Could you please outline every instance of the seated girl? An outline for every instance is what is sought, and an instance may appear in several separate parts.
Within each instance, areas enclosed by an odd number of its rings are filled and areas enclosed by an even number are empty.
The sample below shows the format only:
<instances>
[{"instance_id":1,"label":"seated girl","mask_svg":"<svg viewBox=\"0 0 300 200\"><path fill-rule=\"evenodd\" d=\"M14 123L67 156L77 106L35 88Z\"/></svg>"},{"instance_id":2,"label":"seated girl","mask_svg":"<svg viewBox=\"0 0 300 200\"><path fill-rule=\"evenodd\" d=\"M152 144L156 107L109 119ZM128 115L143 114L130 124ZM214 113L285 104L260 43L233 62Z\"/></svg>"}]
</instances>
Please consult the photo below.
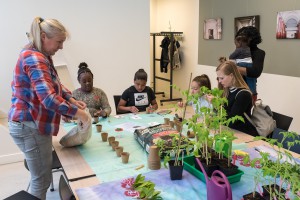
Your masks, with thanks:
<instances>
[{"instance_id":1,"label":"seated girl","mask_svg":"<svg viewBox=\"0 0 300 200\"><path fill-rule=\"evenodd\" d=\"M207 87L210 91L211 89L211 83L209 77L205 74L201 74L203 75L197 76L192 80L191 85L191 94L199 94L200 92L200 88L203 86ZM188 102L188 105L192 105L193 109L194 109L195 113L200 113L200 109L201 107L205 107L212 108L212 106L210 102L208 100L206 95L202 95L204 96L199 96L197 103L192 102ZM178 102L178 106L180 107L183 107L183 102Z\"/></svg>"},{"instance_id":2,"label":"seated girl","mask_svg":"<svg viewBox=\"0 0 300 200\"><path fill-rule=\"evenodd\" d=\"M119 103L117 108L119 112L123 112L125 113L129 112L134 113L145 111L147 107L151 107L155 111L158 107L155 95L153 91L150 87L146 86L147 80L147 73L143 70L145 69L140 69L135 73L134 80L134 85L125 90L122 95Z\"/></svg>"},{"instance_id":3,"label":"seated girl","mask_svg":"<svg viewBox=\"0 0 300 200\"><path fill-rule=\"evenodd\" d=\"M106 117L110 115L111 111L111 109L107 96L103 90L99 88L93 87L93 74L86 63L82 62L79 66L78 75L77 79L81 86L81 88L79 88L73 91L73 97L77 100L79 100L85 102L90 112L91 116L95 116Z\"/></svg>"}]
</instances>

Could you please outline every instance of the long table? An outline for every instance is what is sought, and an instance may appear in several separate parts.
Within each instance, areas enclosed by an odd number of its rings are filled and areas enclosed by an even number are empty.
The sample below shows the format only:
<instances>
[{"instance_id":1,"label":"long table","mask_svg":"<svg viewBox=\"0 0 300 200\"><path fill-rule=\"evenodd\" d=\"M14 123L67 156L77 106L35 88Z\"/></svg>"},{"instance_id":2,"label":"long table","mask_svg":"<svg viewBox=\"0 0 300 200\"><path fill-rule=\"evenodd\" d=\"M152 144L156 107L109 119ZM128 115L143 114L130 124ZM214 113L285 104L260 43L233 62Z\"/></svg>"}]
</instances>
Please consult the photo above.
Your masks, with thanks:
<instances>
[{"instance_id":1,"label":"long table","mask_svg":"<svg viewBox=\"0 0 300 200\"><path fill-rule=\"evenodd\" d=\"M73 148L64 148L59 144L59 140L66 132L66 130L70 130L73 126L62 127L60 130L59 137L53 138L53 145L62 164L71 186L76 196L76 189L86 187L95 186L101 183L109 184L109 183L126 177L133 176L142 173L152 173L147 167L147 154L133 137L133 134L130 130L133 125L142 127L150 124L154 122L159 123L163 123L164 117L172 117L172 115L160 116L153 114L148 115L144 114L137 115L127 114L120 118L116 118L112 116L108 118L100 120L100 122L103 126L103 132L108 132L110 136L115 136L120 143L120 146L124 146L124 150L130 152L130 160L128 164L124 165L108 144L101 141L100 133L97 133L95 126L93 124L93 131L92 138L84 145ZM260 141L254 141L252 136L236 131L235 136L239 137L233 143L244 144L244 146L252 147L260 145L267 145L267 143ZM125 129L121 132L116 131L117 126ZM145 166L138 170L134 170L139 166ZM293 156L300 156L297 154L293 153Z\"/></svg>"}]
</instances>

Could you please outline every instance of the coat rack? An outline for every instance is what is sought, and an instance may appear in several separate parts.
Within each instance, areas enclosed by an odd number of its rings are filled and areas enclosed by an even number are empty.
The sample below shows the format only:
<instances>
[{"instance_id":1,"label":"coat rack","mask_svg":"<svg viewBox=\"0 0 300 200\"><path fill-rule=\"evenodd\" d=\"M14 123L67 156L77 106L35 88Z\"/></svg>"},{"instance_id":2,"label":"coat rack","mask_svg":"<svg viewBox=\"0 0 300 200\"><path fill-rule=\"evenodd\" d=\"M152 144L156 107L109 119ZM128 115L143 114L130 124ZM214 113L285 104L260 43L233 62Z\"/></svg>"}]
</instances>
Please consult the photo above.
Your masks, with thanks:
<instances>
[{"instance_id":1,"label":"coat rack","mask_svg":"<svg viewBox=\"0 0 300 200\"><path fill-rule=\"evenodd\" d=\"M171 42L170 45L170 55L173 55L174 53L174 36L182 36L183 32L161 32L159 33L149 33L151 34L149 35L153 37L153 89L155 94L162 94L164 98L165 96L165 92L160 92L156 91L156 81L157 79L169 82L170 84L170 98L168 99L164 99L160 100L161 107L163 104L163 102L176 101L180 101L183 99L179 98L173 98L173 91L172 93L173 87L172 89L173 81L173 56L170 56L169 60L168 60L171 67L170 68L170 78L168 79L161 77L157 76L156 73L156 61L160 61L161 59L156 58L156 53L155 49L156 45L156 36L167 36L169 37Z\"/></svg>"}]
</instances>

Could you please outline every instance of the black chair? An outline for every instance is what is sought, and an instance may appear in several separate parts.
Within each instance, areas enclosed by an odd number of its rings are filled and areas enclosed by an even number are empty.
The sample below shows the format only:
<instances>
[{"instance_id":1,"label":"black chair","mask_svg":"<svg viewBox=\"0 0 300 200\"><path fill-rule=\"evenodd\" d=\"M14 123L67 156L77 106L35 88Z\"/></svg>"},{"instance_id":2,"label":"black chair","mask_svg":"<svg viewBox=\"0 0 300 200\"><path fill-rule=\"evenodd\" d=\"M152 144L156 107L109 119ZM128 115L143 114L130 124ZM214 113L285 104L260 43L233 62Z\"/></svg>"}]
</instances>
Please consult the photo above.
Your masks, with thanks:
<instances>
[{"instance_id":1,"label":"black chair","mask_svg":"<svg viewBox=\"0 0 300 200\"><path fill-rule=\"evenodd\" d=\"M76 199L71 189L68 184L63 175L60 176L59 185L59 191L60 199L63 200L74 200Z\"/></svg>"},{"instance_id":2,"label":"black chair","mask_svg":"<svg viewBox=\"0 0 300 200\"><path fill-rule=\"evenodd\" d=\"M273 118L276 122L276 127L280 129L282 129L288 131L290 126L293 119L294 118L281 114L276 112L272 112L273 114Z\"/></svg>"},{"instance_id":3,"label":"black chair","mask_svg":"<svg viewBox=\"0 0 300 200\"><path fill-rule=\"evenodd\" d=\"M23 190L21 191L19 191L19 192L8 197L3 200L40 200L40 199Z\"/></svg>"},{"instance_id":4,"label":"black chair","mask_svg":"<svg viewBox=\"0 0 300 200\"><path fill-rule=\"evenodd\" d=\"M283 134L279 134L282 132L286 132L288 131L279 128L275 128L275 130L273 132L272 137L273 139L277 139L279 143L280 142L281 142L283 138ZM284 142L283 143L283 148L288 149L288 142L294 142L294 140L300 140L300 135L297 135L295 139L291 138L286 138ZM289 150L299 154L300 152L300 144L296 144L289 149Z\"/></svg>"},{"instance_id":5,"label":"black chair","mask_svg":"<svg viewBox=\"0 0 300 200\"><path fill-rule=\"evenodd\" d=\"M52 166L52 173L57 172L63 172L65 176L66 176L63 169L61 164L55 151L53 149L52 154L53 159ZM52 174L51 180L51 184L50 191L54 191L53 175ZM29 170L26 160L25 158L24 160L24 165L27 170ZM28 191L30 186L30 181L29 183L26 191Z\"/></svg>"},{"instance_id":6,"label":"black chair","mask_svg":"<svg viewBox=\"0 0 300 200\"><path fill-rule=\"evenodd\" d=\"M123 114L123 113L118 111L117 109L119 102L121 98L121 95L113 95L115 106L117 116L119 114Z\"/></svg>"}]
</instances>

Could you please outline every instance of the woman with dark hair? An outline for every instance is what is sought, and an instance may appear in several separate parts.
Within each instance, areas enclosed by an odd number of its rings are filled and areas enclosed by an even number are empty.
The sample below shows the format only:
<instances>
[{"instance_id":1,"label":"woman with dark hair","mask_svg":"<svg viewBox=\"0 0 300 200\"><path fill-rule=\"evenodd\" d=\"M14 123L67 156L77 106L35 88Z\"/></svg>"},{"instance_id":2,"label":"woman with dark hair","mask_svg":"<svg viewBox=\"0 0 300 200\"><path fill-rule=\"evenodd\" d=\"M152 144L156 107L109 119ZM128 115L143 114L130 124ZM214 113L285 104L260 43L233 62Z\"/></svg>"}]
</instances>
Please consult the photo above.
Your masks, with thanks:
<instances>
[{"instance_id":1,"label":"woman with dark hair","mask_svg":"<svg viewBox=\"0 0 300 200\"><path fill-rule=\"evenodd\" d=\"M122 95L119 103L117 108L119 112L125 112L123 113L129 112L136 113L142 111L146 111L146 108L150 106L152 109L156 110L158 107L156 100L155 94L153 91L150 87L146 86L147 80L147 73L143 70L145 69L140 69L135 73L134 80L134 85L125 90Z\"/></svg>"},{"instance_id":2,"label":"woman with dark hair","mask_svg":"<svg viewBox=\"0 0 300 200\"><path fill-rule=\"evenodd\" d=\"M103 90L99 88L93 87L93 75L92 71L88 68L88 65L84 62L83 62L79 64L78 68L78 74L77 79L81 86L81 88L79 88L73 91L73 97L78 100L85 102L89 111L91 115L91 116L95 116L106 117L110 115L111 111L111 109L107 96Z\"/></svg>"},{"instance_id":3,"label":"woman with dark hair","mask_svg":"<svg viewBox=\"0 0 300 200\"><path fill-rule=\"evenodd\" d=\"M243 27L239 29L235 36L236 37L240 36L241 35L248 37L249 45L251 53L252 61L252 67L247 68L241 67L238 68L238 69L242 76L253 78L258 78L261 74L263 70L263 67L265 55L265 51L261 50L256 46L261 43L262 39L259 31L255 27L251 26L246 26L248 27ZM255 101L257 98L256 83L254 87L255 88L251 88L253 92L253 100Z\"/></svg>"}]
</instances>

